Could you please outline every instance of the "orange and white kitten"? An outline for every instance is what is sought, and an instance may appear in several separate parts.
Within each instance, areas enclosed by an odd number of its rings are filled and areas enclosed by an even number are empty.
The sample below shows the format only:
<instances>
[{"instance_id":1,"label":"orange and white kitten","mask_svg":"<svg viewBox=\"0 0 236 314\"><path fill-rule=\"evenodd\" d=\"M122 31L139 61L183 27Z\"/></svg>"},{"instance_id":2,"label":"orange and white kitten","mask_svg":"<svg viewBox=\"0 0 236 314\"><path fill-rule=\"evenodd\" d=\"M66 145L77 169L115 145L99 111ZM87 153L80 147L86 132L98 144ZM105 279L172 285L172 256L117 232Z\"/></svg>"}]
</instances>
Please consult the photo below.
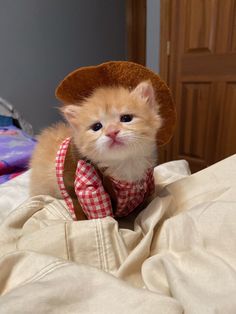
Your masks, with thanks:
<instances>
[{"instance_id":1,"label":"orange and white kitten","mask_svg":"<svg viewBox=\"0 0 236 314\"><path fill-rule=\"evenodd\" d=\"M31 195L48 194L61 199L61 195L57 185L55 169L55 160L57 151L62 141L68 136L72 136L75 144L80 154L90 160L99 168L107 168L105 174L119 180L132 182L142 179L148 168L155 166L157 159L156 134L161 126L161 118L158 112L158 105L155 99L153 87L149 81L139 83L136 88L131 91L122 87L108 87L96 89L93 94L78 105L65 105L61 110L69 125L62 123L44 130L38 138L38 143L32 157L31 164L31 178L30 183Z\"/></svg>"}]
</instances>

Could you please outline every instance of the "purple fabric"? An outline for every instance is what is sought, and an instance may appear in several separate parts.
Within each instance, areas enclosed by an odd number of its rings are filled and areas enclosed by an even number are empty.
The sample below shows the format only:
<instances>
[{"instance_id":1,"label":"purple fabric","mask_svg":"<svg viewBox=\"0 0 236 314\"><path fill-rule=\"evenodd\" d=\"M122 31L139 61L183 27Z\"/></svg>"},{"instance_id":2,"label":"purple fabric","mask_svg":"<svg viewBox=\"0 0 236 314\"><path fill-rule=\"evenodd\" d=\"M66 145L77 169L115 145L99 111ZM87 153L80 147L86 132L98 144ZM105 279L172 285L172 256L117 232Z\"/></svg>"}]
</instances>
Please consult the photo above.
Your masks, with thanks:
<instances>
[{"instance_id":1,"label":"purple fabric","mask_svg":"<svg viewBox=\"0 0 236 314\"><path fill-rule=\"evenodd\" d=\"M31 137L21 130L14 126L8 126L6 127L0 127L0 184L5 182L10 179L11 179L27 170L30 157L37 141Z\"/></svg>"}]
</instances>

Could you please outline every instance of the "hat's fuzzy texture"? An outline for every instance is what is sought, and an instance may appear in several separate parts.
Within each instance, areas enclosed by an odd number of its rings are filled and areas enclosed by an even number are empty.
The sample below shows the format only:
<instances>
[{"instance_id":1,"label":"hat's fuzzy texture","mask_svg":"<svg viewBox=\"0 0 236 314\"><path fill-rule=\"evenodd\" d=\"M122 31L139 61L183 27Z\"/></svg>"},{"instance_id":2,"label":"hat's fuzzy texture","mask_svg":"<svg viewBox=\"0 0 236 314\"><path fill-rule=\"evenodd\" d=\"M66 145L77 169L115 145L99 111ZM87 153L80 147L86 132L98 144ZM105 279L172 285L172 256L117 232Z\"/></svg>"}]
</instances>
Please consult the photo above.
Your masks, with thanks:
<instances>
[{"instance_id":1,"label":"hat's fuzzy texture","mask_svg":"<svg viewBox=\"0 0 236 314\"><path fill-rule=\"evenodd\" d=\"M85 98L91 95L94 90L99 87L112 86L122 86L131 90L135 88L140 82L150 80L154 88L157 101L160 107L159 112L163 122L162 126L157 135L157 145L161 146L169 142L173 134L176 120L176 112L172 97L169 89L163 80L161 80L159 76L150 70L141 65L132 62L124 61L112 61L96 66L82 67L74 71L65 77L63 81L59 85L56 90L56 96L64 105L71 104L79 104Z\"/></svg>"}]
</instances>

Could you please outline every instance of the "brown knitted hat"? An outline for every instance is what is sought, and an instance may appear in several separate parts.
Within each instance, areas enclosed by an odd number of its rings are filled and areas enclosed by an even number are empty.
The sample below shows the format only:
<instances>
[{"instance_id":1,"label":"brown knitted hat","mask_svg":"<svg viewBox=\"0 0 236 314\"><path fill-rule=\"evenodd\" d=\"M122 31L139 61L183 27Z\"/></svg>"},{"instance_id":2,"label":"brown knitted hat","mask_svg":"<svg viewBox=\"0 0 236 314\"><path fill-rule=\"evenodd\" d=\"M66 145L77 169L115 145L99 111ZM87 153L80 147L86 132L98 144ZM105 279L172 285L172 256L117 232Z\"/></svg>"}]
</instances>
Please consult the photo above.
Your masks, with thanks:
<instances>
[{"instance_id":1,"label":"brown knitted hat","mask_svg":"<svg viewBox=\"0 0 236 314\"><path fill-rule=\"evenodd\" d=\"M155 95L160 107L160 114L163 120L163 125L157 135L157 145L161 146L167 143L172 137L176 120L176 112L169 88L167 86L163 80L156 74L143 66L135 63L124 61L112 61L96 66L82 67L74 71L65 77L63 81L59 85L56 90L56 97L65 104L63 105L81 102L84 98L89 96L96 88L106 86L122 86L126 88L133 89L141 82L146 80L150 80L155 91Z\"/></svg>"}]
</instances>

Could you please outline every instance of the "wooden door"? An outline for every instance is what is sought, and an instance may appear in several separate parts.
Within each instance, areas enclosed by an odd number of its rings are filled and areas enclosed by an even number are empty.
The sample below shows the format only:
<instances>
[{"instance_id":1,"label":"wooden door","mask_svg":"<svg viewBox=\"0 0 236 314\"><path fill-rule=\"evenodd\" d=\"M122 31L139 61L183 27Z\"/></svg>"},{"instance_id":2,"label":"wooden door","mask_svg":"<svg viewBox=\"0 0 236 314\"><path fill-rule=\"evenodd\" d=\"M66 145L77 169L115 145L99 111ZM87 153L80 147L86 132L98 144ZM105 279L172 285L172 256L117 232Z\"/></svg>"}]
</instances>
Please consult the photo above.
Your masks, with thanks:
<instances>
[{"instance_id":1,"label":"wooden door","mask_svg":"<svg viewBox=\"0 0 236 314\"><path fill-rule=\"evenodd\" d=\"M169 7L170 13L170 55L168 59L168 82L173 94L176 103L178 118L178 122L175 135L165 152L165 160L186 159L190 164L191 170L195 172L228 156L236 153L236 0L172 0Z\"/></svg>"}]
</instances>

